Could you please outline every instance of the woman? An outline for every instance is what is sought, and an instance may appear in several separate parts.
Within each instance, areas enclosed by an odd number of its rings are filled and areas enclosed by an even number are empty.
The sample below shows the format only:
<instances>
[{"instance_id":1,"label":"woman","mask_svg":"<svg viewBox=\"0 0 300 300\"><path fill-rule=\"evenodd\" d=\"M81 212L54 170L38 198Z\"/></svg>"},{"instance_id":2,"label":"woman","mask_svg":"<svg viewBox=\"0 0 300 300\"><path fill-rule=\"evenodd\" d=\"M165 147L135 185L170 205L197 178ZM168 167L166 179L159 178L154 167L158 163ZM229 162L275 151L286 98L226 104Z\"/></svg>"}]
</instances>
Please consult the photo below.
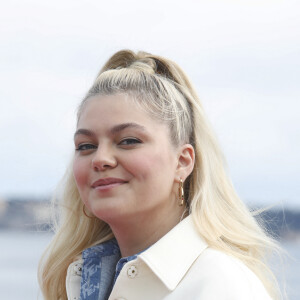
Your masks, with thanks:
<instances>
[{"instance_id":1,"label":"woman","mask_svg":"<svg viewBox=\"0 0 300 300\"><path fill-rule=\"evenodd\" d=\"M277 299L276 283L265 262L267 252L277 247L275 243L263 231L236 194L224 168L223 157L196 93L183 71L173 61L142 52L120 51L111 57L102 69L79 107L77 129L74 136L75 152L72 165L66 175L63 198L61 222L40 266L40 283L45 299L115 299L148 300L165 299L176 300L185 298L198 300L217 299L240 300Z\"/></svg>"}]
</instances>

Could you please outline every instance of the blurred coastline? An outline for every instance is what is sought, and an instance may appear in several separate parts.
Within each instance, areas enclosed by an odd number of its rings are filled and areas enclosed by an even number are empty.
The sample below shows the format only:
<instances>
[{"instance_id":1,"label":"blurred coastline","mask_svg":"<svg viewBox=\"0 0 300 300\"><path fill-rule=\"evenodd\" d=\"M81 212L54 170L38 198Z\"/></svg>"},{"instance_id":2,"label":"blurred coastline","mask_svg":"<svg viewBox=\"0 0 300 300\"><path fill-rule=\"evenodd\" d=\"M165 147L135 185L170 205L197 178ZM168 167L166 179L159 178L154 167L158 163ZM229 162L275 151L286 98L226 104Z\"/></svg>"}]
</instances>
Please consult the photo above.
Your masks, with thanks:
<instances>
[{"instance_id":1,"label":"blurred coastline","mask_svg":"<svg viewBox=\"0 0 300 300\"><path fill-rule=\"evenodd\" d=\"M37 274L38 262L47 245L53 237L50 217L51 215L51 207L49 199L29 199L12 198L5 200L0 200L0 243L2 247L3 254L0 258L0 263L2 267L2 272L0 272L0 289L4 299L21 299L25 300L42 298L37 281ZM279 282L282 291L286 290L289 300L295 300L300 299L300 289L298 284L300 260L300 210L294 210L290 207L283 210L272 209L265 211L258 216L260 222L264 222L266 230L279 241L282 247L288 254L284 264L280 264L277 257L272 263L272 268ZM16 289L10 289L12 281L19 287Z\"/></svg>"},{"instance_id":2,"label":"blurred coastline","mask_svg":"<svg viewBox=\"0 0 300 300\"><path fill-rule=\"evenodd\" d=\"M40 231L44 232L51 231L51 205L49 199L19 198L12 198L10 199L0 199L0 231L9 231L11 230L16 231ZM264 224L264 226L269 233L270 234L281 241L300 241L300 209L296 210L288 207L284 209L273 208L263 212L257 216L259 222Z\"/></svg>"}]
</instances>

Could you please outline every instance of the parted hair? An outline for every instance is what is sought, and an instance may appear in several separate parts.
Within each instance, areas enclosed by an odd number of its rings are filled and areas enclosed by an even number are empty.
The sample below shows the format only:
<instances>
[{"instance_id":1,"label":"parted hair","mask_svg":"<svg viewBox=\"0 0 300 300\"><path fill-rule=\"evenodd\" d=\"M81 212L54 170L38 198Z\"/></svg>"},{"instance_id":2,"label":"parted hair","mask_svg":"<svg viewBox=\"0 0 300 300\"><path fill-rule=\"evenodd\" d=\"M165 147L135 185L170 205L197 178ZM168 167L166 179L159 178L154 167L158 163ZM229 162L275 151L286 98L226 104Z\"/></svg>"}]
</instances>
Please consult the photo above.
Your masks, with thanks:
<instances>
[{"instance_id":1,"label":"parted hair","mask_svg":"<svg viewBox=\"0 0 300 300\"><path fill-rule=\"evenodd\" d=\"M144 52L135 53L129 50L122 50L113 55L102 68L91 87L79 106L77 118L79 119L85 106L92 97L99 95L123 94L128 96L155 119L168 125L171 141L175 147L189 142L195 149L195 163L193 171L184 183L184 188L188 212L192 217L200 235L207 242L210 247L220 250L239 259L249 267L260 279L274 300L280 298L276 280L268 266L267 261L269 255L278 248L277 244L266 232L253 216L251 212L238 196L226 171L225 161L217 140L194 88L185 74L179 66L171 60ZM87 218L83 213L83 203L80 197L72 172L71 163L62 181L62 195L53 199L54 209L59 212L54 221L55 236L46 250L40 262L39 269L39 282L45 299L49 300L58 299L63 300L67 299L65 284L68 265L73 261L87 248L112 238L113 234L108 224L96 218Z\"/></svg>"}]
</instances>

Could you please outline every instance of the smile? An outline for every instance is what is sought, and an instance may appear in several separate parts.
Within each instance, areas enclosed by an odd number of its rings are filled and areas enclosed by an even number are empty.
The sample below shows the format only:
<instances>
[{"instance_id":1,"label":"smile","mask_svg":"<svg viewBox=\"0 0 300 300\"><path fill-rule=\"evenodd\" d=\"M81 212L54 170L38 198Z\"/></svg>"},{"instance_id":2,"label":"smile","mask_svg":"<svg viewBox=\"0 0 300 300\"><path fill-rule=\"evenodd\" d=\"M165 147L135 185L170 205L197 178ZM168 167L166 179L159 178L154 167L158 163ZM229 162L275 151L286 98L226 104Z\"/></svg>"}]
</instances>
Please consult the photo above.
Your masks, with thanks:
<instances>
[{"instance_id":1,"label":"smile","mask_svg":"<svg viewBox=\"0 0 300 300\"><path fill-rule=\"evenodd\" d=\"M96 181L91 185L91 187L97 190L108 190L126 183L128 182L122 179L116 178L104 178Z\"/></svg>"}]
</instances>

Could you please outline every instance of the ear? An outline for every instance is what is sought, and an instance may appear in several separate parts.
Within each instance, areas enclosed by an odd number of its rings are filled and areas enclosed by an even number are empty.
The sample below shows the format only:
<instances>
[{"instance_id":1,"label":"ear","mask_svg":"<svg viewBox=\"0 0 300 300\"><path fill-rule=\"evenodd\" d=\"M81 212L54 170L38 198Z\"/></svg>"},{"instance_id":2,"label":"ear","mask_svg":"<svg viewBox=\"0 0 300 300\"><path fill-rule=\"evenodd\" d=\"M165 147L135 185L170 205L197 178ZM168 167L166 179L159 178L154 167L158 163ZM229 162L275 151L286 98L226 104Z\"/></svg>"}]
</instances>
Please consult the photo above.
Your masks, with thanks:
<instances>
[{"instance_id":1,"label":"ear","mask_svg":"<svg viewBox=\"0 0 300 300\"><path fill-rule=\"evenodd\" d=\"M195 154L193 146L189 144L184 144L186 145L181 146L178 151L178 162L176 170L176 175L175 180L179 182L181 178L184 181L191 173L193 171L195 159Z\"/></svg>"}]
</instances>

